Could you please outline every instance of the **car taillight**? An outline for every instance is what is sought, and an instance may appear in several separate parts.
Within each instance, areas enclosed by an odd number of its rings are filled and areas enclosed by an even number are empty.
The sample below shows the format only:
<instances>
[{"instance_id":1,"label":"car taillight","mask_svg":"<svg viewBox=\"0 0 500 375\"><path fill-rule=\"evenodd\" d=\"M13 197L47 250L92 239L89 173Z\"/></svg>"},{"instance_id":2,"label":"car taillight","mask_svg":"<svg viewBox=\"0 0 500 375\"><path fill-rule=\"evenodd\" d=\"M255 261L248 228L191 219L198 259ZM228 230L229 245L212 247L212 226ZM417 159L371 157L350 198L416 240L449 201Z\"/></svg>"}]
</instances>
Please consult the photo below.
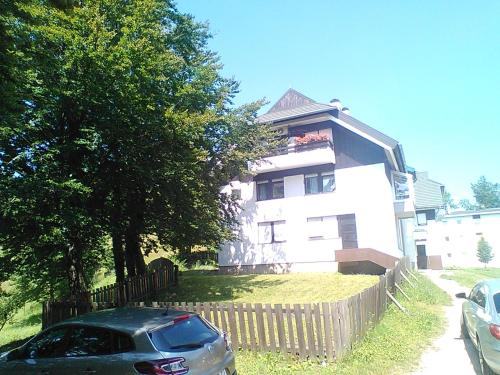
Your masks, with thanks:
<instances>
[{"instance_id":1,"label":"car taillight","mask_svg":"<svg viewBox=\"0 0 500 375\"><path fill-rule=\"evenodd\" d=\"M189 367L184 366L183 363L185 359L181 357L177 357L175 358L147 361L136 363L135 362L134 367L140 374L157 375L181 375L189 373Z\"/></svg>"},{"instance_id":2,"label":"car taillight","mask_svg":"<svg viewBox=\"0 0 500 375\"><path fill-rule=\"evenodd\" d=\"M226 351L232 351L232 344L229 335L225 332L223 332L223 336L226 349Z\"/></svg>"},{"instance_id":3,"label":"car taillight","mask_svg":"<svg viewBox=\"0 0 500 375\"><path fill-rule=\"evenodd\" d=\"M493 337L500 340L500 327L499 325L491 324L490 323L489 328L490 332Z\"/></svg>"}]
</instances>

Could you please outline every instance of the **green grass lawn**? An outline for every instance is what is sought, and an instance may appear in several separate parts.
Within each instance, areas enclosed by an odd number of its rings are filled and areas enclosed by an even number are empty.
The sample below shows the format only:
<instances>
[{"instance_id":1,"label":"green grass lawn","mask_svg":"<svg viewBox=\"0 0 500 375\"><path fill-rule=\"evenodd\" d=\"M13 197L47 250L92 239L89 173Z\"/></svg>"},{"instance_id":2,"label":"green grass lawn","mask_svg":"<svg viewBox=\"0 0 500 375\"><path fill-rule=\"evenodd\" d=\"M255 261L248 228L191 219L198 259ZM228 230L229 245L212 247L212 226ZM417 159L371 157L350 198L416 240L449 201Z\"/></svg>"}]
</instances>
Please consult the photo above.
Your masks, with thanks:
<instances>
[{"instance_id":1,"label":"green grass lawn","mask_svg":"<svg viewBox=\"0 0 500 375\"><path fill-rule=\"evenodd\" d=\"M465 287L471 288L479 281L485 279L500 278L500 268L458 268L456 269L450 269L448 273L441 276L442 278L447 279L453 280L457 282L461 285Z\"/></svg>"},{"instance_id":2,"label":"green grass lawn","mask_svg":"<svg viewBox=\"0 0 500 375\"><path fill-rule=\"evenodd\" d=\"M443 331L445 322L443 306L450 303L449 296L423 276L419 276L419 289L405 287L412 301L408 302L401 296L397 297L410 312L409 317L397 309L394 305L390 305L388 310L379 324L370 330L364 340L355 347L352 352L345 357L340 362L323 365L317 361L300 361L294 358L275 353L254 353L247 351L238 351L237 356L237 368L239 373L247 375L310 374L402 374L407 372L416 366L422 353L435 337Z\"/></svg>"},{"instance_id":3,"label":"green grass lawn","mask_svg":"<svg viewBox=\"0 0 500 375\"><path fill-rule=\"evenodd\" d=\"M253 303L293 303L326 302L339 300L357 293L375 284L378 280L378 276L362 275L343 275L339 273L297 273L277 275L243 275L239 276L214 274L198 270L182 272L179 281L179 286L159 296L159 301L184 302L204 302L231 301Z\"/></svg>"},{"instance_id":4,"label":"green grass lawn","mask_svg":"<svg viewBox=\"0 0 500 375\"><path fill-rule=\"evenodd\" d=\"M41 303L28 303L25 307L20 309L16 314L11 322L6 325L0 332L0 353L20 345L27 338L32 336L41 330Z\"/></svg>"}]
</instances>

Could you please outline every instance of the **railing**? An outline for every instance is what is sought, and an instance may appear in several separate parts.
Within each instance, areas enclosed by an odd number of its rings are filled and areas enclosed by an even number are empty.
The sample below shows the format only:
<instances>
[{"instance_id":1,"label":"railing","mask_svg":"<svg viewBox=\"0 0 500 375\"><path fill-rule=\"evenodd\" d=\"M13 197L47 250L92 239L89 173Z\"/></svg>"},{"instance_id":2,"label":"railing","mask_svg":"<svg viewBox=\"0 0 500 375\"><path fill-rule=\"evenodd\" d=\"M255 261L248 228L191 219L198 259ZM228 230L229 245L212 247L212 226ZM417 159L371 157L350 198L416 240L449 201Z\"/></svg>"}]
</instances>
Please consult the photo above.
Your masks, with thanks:
<instances>
[{"instance_id":1,"label":"railing","mask_svg":"<svg viewBox=\"0 0 500 375\"><path fill-rule=\"evenodd\" d=\"M308 151L320 148L330 147L329 148L333 149L333 143L329 140L323 140L321 141L315 141L304 144L290 144L280 147L275 150L269 155L267 157L273 156L284 155L290 153Z\"/></svg>"}]
</instances>

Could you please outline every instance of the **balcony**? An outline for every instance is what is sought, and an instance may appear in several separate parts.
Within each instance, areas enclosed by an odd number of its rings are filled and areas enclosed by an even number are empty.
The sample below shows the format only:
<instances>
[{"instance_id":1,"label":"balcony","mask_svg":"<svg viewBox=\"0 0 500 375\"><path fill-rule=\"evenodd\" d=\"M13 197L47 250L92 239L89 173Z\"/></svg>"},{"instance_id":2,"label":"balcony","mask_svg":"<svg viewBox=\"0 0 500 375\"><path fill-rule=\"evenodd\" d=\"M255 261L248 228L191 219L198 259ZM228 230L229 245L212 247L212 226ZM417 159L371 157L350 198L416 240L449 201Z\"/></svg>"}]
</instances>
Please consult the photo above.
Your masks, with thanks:
<instances>
[{"instance_id":1,"label":"balcony","mask_svg":"<svg viewBox=\"0 0 500 375\"><path fill-rule=\"evenodd\" d=\"M306 143L292 143L278 150L273 154L256 162L250 163L249 167L252 172L257 173L264 173L303 167L326 164L330 163L335 165L335 155L332 142L329 140L320 140Z\"/></svg>"},{"instance_id":2,"label":"balcony","mask_svg":"<svg viewBox=\"0 0 500 375\"><path fill-rule=\"evenodd\" d=\"M398 172L393 172L392 177L392 182L394 194L394 208L396 216L397 217L402 219L415 217L415 193L414 188L413 179L412 175Z\"/></svg>"}]
</instances>

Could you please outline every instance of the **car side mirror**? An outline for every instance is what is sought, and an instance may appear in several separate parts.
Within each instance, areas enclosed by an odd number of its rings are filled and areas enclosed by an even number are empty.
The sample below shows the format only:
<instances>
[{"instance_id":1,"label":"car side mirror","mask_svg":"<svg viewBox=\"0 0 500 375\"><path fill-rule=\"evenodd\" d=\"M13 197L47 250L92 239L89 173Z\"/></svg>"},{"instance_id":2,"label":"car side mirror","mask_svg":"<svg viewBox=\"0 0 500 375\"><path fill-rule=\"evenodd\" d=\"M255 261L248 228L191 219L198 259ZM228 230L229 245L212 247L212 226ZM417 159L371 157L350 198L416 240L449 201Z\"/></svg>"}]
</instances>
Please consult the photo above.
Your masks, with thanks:
<instances>
[{"instance_id":1,"label":"car side mirror","mask_svg":"<svg viewBox=\"0 0 500 375\"><path fill-rule=\"evenodd\" d=\"M458 293L454 296L456 296L456 298L461 299L467 299L466 293L464 292L460 292L462 293Z\"/></svg>"}]
</instances>

